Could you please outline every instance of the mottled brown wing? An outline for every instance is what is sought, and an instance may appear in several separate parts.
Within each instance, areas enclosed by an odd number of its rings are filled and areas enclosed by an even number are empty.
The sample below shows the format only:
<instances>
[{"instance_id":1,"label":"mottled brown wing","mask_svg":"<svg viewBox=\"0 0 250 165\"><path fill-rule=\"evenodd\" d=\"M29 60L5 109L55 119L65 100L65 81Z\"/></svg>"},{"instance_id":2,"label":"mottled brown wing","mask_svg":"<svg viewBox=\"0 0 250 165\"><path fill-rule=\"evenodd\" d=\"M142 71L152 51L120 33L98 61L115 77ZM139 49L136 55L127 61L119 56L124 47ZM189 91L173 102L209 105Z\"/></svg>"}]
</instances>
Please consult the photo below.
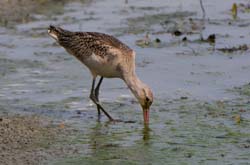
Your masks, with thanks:
<instances>
[{"instance_id":1,"label":"mottled brown wing","mask_svg":"<svg viewBox=\"0 0 250 165\"><path fill-rule=\"evenodd\" d=\"M133 50L131 49L125 44L121 42L121 41L114 37L103 33L91 32L87 32L87 34L88 34L97 40L99 40L101 43L109 45L119 49L123 51L127 51L129 52Z\"/></svg>"},{"instance_id":2,"label":"mottled brown wing","mask_svg":"<svg viewBox=\"0 0 250 165\"><path fill-rule=\"evenodd\" d=\"M134 51L131 49L126 45L114 37L111 36L106 34L94 32L75 32L71 34L73 35L61 35L59 38L59 43L69 52L78 58L81 59L91 55L93 53L101 57L105 57L106 55L110 54L110 50L114 50L119 51L122 55L130 54Z\"/></svg>"},{"instance_id":3,"label":"mottled brown wing","mask_svg":"<svg viewBox=\"0 0 250 165\"><path fill-rule=\"evenodd\" d=\"M125 54L133 51L126 45L114 37L103 33L93 32L77 32L76 34L86 42L86 45L89 45L90 48L93 48L93 50L100 50L105 52L108 48L112 47L116 48ZM99 52L95 52L98 53L99 55Z\"/></svg>"}]
</instances>

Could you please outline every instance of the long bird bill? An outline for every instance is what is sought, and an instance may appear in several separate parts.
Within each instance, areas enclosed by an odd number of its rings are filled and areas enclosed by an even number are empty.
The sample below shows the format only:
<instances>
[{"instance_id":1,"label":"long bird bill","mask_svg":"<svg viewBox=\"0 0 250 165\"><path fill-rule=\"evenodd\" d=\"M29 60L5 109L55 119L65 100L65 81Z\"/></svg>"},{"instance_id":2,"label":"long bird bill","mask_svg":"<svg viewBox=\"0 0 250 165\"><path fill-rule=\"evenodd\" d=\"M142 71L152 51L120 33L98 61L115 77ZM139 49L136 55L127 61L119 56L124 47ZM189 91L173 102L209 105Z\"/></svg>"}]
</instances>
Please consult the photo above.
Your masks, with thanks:
<instances>
[{"instance_id":1,"label":"long bird bill","mask_svg":"<svg viewBox=\"0 0 250 165\"><path fill-rule=\"evenodd\" d=\"M149 123L149 109L143 109L143 111L144 123L147 124Z\"/></svg>"}]
</instances>

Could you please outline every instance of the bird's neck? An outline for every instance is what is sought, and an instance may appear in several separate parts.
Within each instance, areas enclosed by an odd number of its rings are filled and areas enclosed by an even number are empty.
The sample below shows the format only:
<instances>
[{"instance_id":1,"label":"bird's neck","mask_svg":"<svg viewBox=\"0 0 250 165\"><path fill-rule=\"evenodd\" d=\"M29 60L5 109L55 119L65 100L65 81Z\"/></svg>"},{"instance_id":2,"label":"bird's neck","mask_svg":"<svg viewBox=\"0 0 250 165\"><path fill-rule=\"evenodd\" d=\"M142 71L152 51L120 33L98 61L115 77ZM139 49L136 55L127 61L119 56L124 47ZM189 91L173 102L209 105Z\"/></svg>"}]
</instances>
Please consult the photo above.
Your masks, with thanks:
<instances>
[{"instance_id":1,"label":"bird's neck","mask_svg":"<svg viewBox=\"0 0 250 165\"><path fill-rule=\"evenodd\" d=\"M137 76L134 72L132 75L128 76L125 77L124 80L127 85L131 91L135 96L139 101L139 98L141 94L141 92L142 92L145 85Z\"/></svg>"}]
</instances>

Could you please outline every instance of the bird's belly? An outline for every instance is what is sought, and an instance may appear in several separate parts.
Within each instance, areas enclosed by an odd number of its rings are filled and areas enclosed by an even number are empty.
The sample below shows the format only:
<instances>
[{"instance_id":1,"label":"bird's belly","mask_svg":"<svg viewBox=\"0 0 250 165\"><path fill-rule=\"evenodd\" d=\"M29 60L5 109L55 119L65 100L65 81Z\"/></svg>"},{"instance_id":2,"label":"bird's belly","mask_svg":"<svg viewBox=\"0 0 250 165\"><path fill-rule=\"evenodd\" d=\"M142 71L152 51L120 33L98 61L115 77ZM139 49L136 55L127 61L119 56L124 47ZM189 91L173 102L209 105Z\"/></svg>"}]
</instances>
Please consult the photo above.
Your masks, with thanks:
<instances>
[{"instance_id":1,"label":"bird's belly","mask_svg":"<svg viewBox=\"0 0 250 165\"><path fill-rule=\"evenodd\" d=\"M115 60L111 61L106 60L101 57L97 57L94 55L91 56L83 62L89 69L92 73L93 74L109 78L121 77L121 74L118 68L119 63Z\"/></svg>"},{"instance_id":2,"label":"bird's belly","mask_svg":"<svg viewBox=\"0 0 250 165\"><path fill-rule=\"evenodd\" d=\"M96 68L95 73L96 71L96 74L104 77L111 78L120 77L120 73L115 70L115 68L108 66L104 66L103 68L103 66L99 68Z\"/></svg>"}]
</instances>

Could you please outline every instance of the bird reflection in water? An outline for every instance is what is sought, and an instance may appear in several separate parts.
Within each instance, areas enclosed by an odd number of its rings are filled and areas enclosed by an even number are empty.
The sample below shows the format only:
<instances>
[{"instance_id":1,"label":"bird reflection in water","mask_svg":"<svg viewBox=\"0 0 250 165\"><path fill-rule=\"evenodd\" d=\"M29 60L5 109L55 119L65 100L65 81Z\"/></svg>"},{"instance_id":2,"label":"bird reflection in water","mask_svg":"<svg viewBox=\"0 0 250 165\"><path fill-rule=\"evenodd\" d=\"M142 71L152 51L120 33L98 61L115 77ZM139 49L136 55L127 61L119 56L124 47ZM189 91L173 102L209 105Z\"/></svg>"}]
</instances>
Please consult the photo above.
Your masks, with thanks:
<instances>
[{"instance_id":1,"label":"bird reflection in water","mask_svg":"<svg viewBox=\"0 0 250 165\"><path fill-rule=\"evenodd\" d=\"M143 138L144 142L148 142L150 138L150 133L151 129L150 129L148 124L144 124L144 126L142 130L142 140Z\"/></svg>"}]
</instances>

